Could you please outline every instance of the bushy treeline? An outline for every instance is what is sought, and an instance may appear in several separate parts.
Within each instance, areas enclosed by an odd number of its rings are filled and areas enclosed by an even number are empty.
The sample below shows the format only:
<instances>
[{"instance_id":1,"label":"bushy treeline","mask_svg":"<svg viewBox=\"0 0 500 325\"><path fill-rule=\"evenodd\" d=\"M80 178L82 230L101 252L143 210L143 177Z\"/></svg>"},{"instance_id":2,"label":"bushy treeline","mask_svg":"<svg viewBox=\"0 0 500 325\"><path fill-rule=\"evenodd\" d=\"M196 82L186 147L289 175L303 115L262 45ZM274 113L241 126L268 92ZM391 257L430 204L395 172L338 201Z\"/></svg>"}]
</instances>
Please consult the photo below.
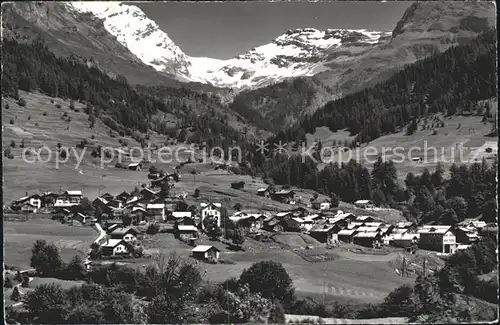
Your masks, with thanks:
<instances>
[{"instance_id":1,"label":"bushy treeline","mask_svg":"<svg viewBox=\"0 0 500 325\"><path fill-rule=\"evenodd\" d=\"M281 155L276 155L270 158L253 161L254 166L262 172L264 180L272 179L276 185L289 185L316 190L320 193L327 195L334 193L343 201L351 203L360 199L372 199L376 205L395 207L403 210L407 218L420 222L433 222L453 225L463 220L467 217L477 217L482 215L482 221L493 222L496 218L496 175L497 163L495 159L490 165L484 159L469 166L465 165L452 165L449 170L450 178L445 180L443 167L440 163L432 174L427 168L421 175L407 174L404 187L398 182L396 165L391 161L383 161L381 157L375 162L371 172L361 164L353 160L343 164L331 163L319 171L315 162L311 158L299 156L288 157Z\"/></svg>"},{"instance_id":2,"label":"bushy treeline","mask_svg":"<svg viewBox=\"0 0 500 325\"><path fill-rule=\"evenodd\" d=\"M397 132L400 128L421 117L436 113L451 115L458 113L479 113L474 103L480 100L488 99L496 96L496 31L491 31L480 36L467 45L455 46L442 53L409 65L386 81L375 86L327 103L323 108L317 110L314 114L305 116L301 122L288 130L284 130L271 139L271 142L290 142L302 138L304 133L314 133L317 127L328 126L333 132L347 128L356 138L356 142L367 142L386 134Z\"/></svg>"}]
</instances>

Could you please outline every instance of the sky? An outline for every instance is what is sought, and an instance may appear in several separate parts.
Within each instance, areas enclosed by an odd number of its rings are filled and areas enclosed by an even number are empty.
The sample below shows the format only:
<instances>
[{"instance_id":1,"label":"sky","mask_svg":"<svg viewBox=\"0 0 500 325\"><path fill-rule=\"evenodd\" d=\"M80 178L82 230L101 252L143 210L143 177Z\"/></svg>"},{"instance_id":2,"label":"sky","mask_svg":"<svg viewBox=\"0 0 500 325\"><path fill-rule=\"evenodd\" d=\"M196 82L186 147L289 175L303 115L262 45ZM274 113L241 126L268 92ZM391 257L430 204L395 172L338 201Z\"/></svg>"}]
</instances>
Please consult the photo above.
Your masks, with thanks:
<instances>
[{"instance_id":1,"label":"sky","mask_svg":"<svg viewBox=\"0 0 500 325\"><path fill-rule=\"evenodd\" d=\"M384 31L392 31L398 21L411 2L342 1L337 2L258 2L163 2L133 3L143 10L148 17L156 22L165 33L189 56L228 59L245 52L255 47L266 44L290 29L311 27L323 30L330 28L361 29Z\"/></svg>"}]
</instances>

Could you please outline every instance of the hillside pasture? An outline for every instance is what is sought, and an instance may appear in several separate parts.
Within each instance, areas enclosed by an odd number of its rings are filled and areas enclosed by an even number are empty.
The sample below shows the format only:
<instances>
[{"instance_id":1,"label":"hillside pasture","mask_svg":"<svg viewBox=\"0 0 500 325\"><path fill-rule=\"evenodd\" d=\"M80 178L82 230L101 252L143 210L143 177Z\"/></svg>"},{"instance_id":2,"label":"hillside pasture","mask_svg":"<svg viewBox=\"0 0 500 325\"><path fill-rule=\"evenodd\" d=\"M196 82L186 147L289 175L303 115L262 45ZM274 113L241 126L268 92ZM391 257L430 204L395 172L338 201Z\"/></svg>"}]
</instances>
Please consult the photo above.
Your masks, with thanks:
<instances>
[{"instance_id":1,"label":"hillside pasture","mask_svg":"<svg viewBox=\"0 0 500 325\"><path fill-rule=\"evenodd\" d=\"M77 226L72 226L46 219L37 218L22 222L16 222L4 221L4 259L5 263L11 266L16 266L22 269L26 269L30 267L31 250L36 240L42 239L57 246L64 261L68 262L77 254L81 256L85 256L91 244L96 237L96 233L91 227Z\"/></svg>"}]
</instances>

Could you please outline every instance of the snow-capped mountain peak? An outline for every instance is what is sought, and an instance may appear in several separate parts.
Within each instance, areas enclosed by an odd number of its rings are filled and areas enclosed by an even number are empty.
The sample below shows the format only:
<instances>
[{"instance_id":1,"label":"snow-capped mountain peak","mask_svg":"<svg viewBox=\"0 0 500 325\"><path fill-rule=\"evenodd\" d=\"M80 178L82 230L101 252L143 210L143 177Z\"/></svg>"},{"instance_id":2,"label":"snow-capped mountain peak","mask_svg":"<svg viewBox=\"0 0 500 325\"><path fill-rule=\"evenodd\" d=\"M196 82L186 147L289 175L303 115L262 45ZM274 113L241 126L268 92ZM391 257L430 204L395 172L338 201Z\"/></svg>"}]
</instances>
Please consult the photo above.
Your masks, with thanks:
<instances>
[{"instance_id":1,"label":"snow-capped mountain peak","mask_svg":"<svg viewBox=\"0 0 500 325\"><path fill-rule=\"evenodd\" d=\"M389 39L391 33L364 30L330 29L323 31L312 28L290 30L272 41L228 60L224 60L187 56L155 22L148 18L140 8L128 4L116 2L72 2L67 5L77 12L90 12L98 18L103 20L104 26L109 33L115 36L120 43L126 47L144 63L151 66L158 71L172 74L184 81L193 81L211 84L218 87L249 88L264 86L287 78L299 76L310 76L329 69L327 65L333 57L338 60L353 53L364 51L381 42Z\"/></svg>"}]
</instances>

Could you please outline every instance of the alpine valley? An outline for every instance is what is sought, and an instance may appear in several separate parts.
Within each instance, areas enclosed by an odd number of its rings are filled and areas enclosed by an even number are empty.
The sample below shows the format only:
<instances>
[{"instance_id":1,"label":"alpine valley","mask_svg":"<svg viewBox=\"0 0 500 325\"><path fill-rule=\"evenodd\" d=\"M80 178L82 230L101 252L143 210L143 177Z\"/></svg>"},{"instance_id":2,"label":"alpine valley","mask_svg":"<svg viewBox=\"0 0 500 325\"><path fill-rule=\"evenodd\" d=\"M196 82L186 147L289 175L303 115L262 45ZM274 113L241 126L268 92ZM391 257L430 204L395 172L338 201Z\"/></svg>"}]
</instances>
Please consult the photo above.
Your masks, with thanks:
<instances>
[{"instance_id":1,"label":"alpine valley","mask_svg":"<svg viewBox=\"0 0 500 325\"><path fill-rule=\"evenodd\" d=\"M185 87L218 95L222 105L228 105L242 116L258 122L259 127L274 132L278 131L273 125L290 125L330 101L385 80L408 64L443 51L452 46L465 43L481 33L493 28L495 18L493 2L440 2L411 4L392 31L380 31L333 29L322 31L312 28L289 30L278 36L270 43L257 47L228 60L187 56L155 22L148 18L140 8L128 2L83 2L53 3L44 2L18 3L3 6L4 17L3 28L9 35L24 39L42 36L56 54L79 56L112 75L123 75L133 84Z\"/></svg>"}]
</instances>

